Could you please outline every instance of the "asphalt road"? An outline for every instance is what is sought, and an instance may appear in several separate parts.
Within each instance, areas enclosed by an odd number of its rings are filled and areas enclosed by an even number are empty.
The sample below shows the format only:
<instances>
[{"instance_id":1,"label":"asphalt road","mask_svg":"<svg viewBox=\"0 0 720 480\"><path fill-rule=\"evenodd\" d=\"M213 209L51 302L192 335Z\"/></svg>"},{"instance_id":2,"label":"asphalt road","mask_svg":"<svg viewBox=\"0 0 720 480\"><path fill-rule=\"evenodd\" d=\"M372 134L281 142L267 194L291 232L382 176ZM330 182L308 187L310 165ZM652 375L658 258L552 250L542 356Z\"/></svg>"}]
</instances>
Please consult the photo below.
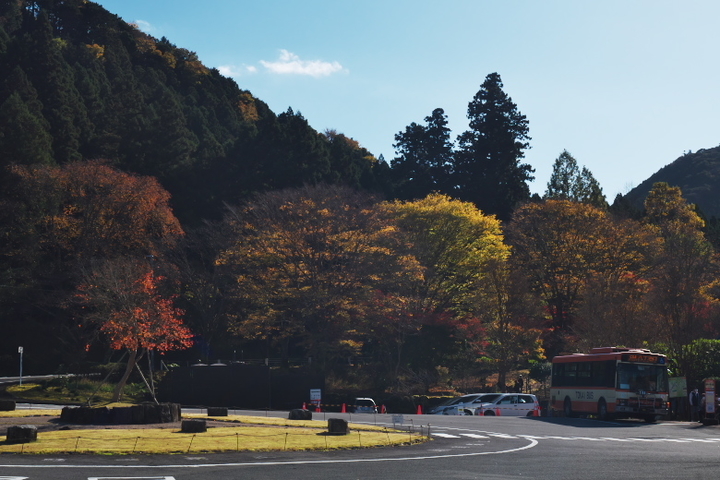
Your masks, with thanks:
<instances>
[{"instance_id":1,"label":"asphalt road","mask_svg":"<svg viewBox=\"0 0 720 480\"><path fill-rule=\"evenodd\" d=\"M406 414L402 419L403 426L426 431L429 427L433 440L422 445L330 452L281 452L146 456L102 456L80 455L55 456L4 455L0 459L0 480L17 479L169 480L282 479L290 480L345 479L572 479L716 479L720 474L720 427L681 422L661 422L651 425L633 421L604 422L584 419L543 418L420 416ZM393 415L347 414L314 414L314 419L343 417L359 423L392 424ZM287 412L252 412L256 414L286 417Z\"/></svg>"}]
</instances>

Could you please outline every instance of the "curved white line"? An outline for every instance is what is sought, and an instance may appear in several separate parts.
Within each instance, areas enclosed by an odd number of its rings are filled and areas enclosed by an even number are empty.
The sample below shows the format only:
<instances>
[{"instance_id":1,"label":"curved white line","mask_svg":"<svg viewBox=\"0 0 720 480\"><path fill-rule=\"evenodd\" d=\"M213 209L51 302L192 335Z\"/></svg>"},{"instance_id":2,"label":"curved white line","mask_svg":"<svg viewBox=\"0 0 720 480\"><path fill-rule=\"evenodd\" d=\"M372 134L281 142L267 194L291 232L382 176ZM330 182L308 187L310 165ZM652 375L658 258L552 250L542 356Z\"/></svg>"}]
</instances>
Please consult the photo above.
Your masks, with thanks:
<instances>
[{"instance_id":1,"label":"curved white line","mask_svg":"<svg viewBox=\"0 0 720 480\"><path fill-rule=\"evenodd\" d=\"M120 468L151 469L164 468L168 469L195 468L224 467L267 466L296 465L348 464L353 463L370 463L423 460L502 454L522 451L532 448L539 443L534 439L529 439L531 444L521 447L498 451L440 455L409 457L332 460L319 460L264 462L232 463L214 463L185 465L179 464L171 465L70 465L66 464L38 465L21 464L15 465L0 465L0 468L76 468L80 469L89 468L103 468L116 469Z\"/></svg>"}]
</instances>

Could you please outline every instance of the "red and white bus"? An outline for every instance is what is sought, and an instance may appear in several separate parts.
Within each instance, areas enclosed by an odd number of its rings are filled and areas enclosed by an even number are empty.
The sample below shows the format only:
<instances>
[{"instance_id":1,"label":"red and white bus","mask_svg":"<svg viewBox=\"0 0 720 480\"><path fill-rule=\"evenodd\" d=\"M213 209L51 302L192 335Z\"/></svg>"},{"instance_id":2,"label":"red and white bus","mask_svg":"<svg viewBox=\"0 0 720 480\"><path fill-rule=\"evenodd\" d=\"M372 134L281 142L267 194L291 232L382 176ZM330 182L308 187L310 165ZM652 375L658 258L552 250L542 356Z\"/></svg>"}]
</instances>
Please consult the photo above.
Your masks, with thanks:
<instances>
[{"instance_id":1,"label":"red and white bus","mask_svg":"<svg viewBox=\"0 0 720 480\"><path fill-rule=\"evenodd\" d=\"M646 349L621 348L617 347L593 348L589 354L558 355L552 359L551 405L554 410L563 411L566 417L576 414L586 414L597 415L600 419L615 418L640 418L648 422L655 422L659 415L666 415L668 411L669 386L668 375L668 361L665 355L653 353Z\"/></svg>"}]
</instances>

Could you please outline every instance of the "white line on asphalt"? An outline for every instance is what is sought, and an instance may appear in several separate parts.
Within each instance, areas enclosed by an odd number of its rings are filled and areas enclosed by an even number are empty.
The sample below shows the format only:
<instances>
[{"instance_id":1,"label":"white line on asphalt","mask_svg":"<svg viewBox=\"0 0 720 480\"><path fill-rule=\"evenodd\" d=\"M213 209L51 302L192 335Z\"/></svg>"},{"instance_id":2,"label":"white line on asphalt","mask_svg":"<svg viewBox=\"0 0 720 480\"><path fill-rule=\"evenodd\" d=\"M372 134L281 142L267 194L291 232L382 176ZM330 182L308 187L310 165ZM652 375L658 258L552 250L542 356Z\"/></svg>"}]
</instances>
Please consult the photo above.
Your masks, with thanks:
<instances>
[{"instance_id":1,"label":"white line on asphalt","mask_svg":"<svg viewBox=\"0 0 720 480\"><path fill-rule=\"evenodd\" d=\"M79 469L97 468L110 469L144 468L151 469L185 469L233 467L272 466L295 465L318 465L341 464L370 463L399 462L478 456L495 455L518 452L530 449L536 446L539 442L529 439L530 443L524 446L505 450L495 451L423 456L388 458L377 458L325 460L270 461L264 462L232 463L215 463L199 464L135 465L71 465L67 464L57 465L1 464L0 468L28 469L39 468L61 468L66 469L70 468Z\"/></svg>"}]
</instances>

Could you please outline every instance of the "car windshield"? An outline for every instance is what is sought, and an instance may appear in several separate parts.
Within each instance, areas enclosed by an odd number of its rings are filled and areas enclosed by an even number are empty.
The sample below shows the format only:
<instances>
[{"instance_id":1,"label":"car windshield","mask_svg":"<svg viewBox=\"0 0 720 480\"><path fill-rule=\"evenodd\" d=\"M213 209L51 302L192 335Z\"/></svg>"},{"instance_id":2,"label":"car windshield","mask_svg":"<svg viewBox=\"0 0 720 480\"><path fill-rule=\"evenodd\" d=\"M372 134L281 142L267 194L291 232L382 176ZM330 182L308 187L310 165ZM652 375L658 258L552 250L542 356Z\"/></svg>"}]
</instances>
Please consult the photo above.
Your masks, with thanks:
<instances>
[{"instance_id":1,"label":"car windshield","mask_svg":"<svg viewBox=\"0 0 720 480\"><path fill-rule=\"evenodd\" d=\"M359 399L357 400L356 401L358 406L374 406L374 402L370 400L366 399Z\"/></svg>"}]
</instances>

